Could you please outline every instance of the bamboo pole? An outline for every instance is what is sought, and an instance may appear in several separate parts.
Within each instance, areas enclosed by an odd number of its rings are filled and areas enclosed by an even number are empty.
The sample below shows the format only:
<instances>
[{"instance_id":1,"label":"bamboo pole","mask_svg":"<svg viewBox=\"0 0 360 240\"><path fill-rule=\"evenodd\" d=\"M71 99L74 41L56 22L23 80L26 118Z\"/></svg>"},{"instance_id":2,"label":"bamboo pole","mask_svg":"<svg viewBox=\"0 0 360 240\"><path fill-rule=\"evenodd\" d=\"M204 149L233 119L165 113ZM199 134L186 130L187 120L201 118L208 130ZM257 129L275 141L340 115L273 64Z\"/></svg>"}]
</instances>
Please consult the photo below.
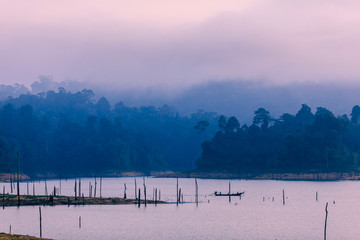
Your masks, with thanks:
<instances>
[{"instance_id":1,"label":"bamboo pole","mask_svg":"<svg viewBox=\"0 0 360 240\"><path fill-rule=\"evenodd\" d=\"M328 206L328 201L326 204L325 210L326 214L325 217L324 232L324 240L326 240L327 222L328 212L328 208L327 210Z\"/></svg>"},{"instance_id":2,"label":"bamboo pole","mask_svg":"<svg viewBox=\"0 0 360 240\"><path fill-rule=\"evenodd\" d=\"M127 197L126 194L127 186L126 188L126 183L124 183L124 199L128 198Z\"/></svg>"},{"instance_id":3,"label":"bamboo pole","mask_svg":"<svg viewBox=\"0 0 360 240\"><path fill-rule=\"evenodd\" d=\"M318 192L316 190L316 201L318 201Z\"/></svg>"},{"instance_id":4,"label":"bamboo pole","mask_svg":"<svg viewBox=\"0 0 360 240\"><path fill-rule=\"evenodd\" d=\"M79 228L81 228L81 216L79 216Z\"/></svg>"}]
</instances>

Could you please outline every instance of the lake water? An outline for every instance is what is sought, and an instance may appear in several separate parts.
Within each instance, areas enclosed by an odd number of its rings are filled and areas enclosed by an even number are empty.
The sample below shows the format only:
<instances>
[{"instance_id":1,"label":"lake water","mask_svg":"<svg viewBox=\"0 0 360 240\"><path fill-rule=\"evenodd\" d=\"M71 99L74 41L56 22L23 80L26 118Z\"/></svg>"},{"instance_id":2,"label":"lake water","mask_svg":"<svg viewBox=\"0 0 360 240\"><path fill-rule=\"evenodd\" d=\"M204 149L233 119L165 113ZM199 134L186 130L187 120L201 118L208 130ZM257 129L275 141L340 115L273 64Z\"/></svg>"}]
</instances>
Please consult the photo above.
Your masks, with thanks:
<instances>
[{"instance_id":1,"label":"lake water","mask_svg":"<svg viewBox=\"0 0 360 240\"><path fill-rule=\"evenodd\" d=\"M232 192L246 191L241 199L233 196L230 203L228 197L216 197L211 194L215 191L228 192L229 180L198 179L199 193L199 203L198 208L195 203L175 204L163 204L143 206L139 208L135 205L95 206L51 206L42 207L43 229L43 237L59 239L216 239L323 239L326 201L329 203L328 226L327 235L328 239L360 239L360 182L349 181L329 182L311 182L256 180L231 180L231 188ZM39 207L8 207L0 211L0 232L8 232L11 224L12 233L39 236ZM176 179L170 178L145 178L147 187L147 198L151 200L154 187L161 189L161 200L174 202L176 198ZM123 196L125 182L127 185L127 194L130 199L134 197L134 178L104 178L102 182L102 197L113 196ZM194 202L195 185L193 179L179 179L179 186L184 194L184 202ZM62 180L61 186L62 195L73 195L74 187L74 179ZM86 197L89 193L89 182L94 183L94 179L85 178L81 180L82 191ZM44 194L44 181L35 183L36 194ZM47 181L48 192L55 187L59 188L59 180ZM20 186L22 195L27 193L27 186L24 181ZM142 188L143 178L136 178L138 187ZM0 187L6 185L6 192L10 192L10 183L1 183ZM283 206L282 192L284 188L286 203ZM29 183L29 190L32 195L33 183ZM81 215L82 227L78 227L78 220ZM318 192L318 201L316 201L316 192Z\"/></svg>"}]
</instances>

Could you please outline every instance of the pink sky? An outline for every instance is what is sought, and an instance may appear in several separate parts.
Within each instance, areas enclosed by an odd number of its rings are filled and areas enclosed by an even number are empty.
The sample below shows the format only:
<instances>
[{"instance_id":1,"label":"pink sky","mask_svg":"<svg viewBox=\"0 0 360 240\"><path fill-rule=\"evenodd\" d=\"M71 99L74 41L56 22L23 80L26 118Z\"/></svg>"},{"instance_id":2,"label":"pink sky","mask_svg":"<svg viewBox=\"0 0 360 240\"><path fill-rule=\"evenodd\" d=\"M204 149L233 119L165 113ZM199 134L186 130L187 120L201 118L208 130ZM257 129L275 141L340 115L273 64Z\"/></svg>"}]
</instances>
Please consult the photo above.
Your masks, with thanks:
<instances>
[{"instance_id":1,"label":"pink sky","mask_svg":"<svg viewBox=\"0 0 360 240\"><path fill-rule=\"evenodd\" d=\"M98 82L125 87L160 85L176 87L212 80L233 79L262 79L278 83L301 81L357 81L360 76L360 27L360 2L348 0L341 1L329 0L316 1L302 0L257 0L249 1L215 0L209 1L205 0L181 1L176 0L132 1L110 0L97 1L91 0L70 1L34 0L30 1L12 0L0 0L0 83L11 84L15 82L29 84L37 79L38 75L51 75L58 81L69 79Z\"/></svg>"}]
</instances>

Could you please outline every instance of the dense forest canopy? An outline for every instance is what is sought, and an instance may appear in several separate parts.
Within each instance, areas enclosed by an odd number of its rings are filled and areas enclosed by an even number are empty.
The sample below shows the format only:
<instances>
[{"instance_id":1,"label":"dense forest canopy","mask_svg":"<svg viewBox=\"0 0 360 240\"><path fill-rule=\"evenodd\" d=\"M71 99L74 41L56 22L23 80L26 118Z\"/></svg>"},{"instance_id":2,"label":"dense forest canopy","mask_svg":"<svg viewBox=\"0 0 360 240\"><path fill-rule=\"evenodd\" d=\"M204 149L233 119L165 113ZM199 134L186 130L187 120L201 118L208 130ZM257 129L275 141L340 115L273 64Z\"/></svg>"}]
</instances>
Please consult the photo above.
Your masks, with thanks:
<instances>
[{"instance_id":1,"label":"dense forest canopy","mask_svg":"<svg viewBox=\"0 0 360 240\"><path fill-rule=\"evenodd\" d=\"M26 93L14 98L10 97L0 103L0 168L2 172L10 172L16 170L16 157L19 152L22 171L28 174L48 173L71 174L76 170L85 174L104 172L199 169L212 171L223 170L244 172L303 171L339 171L358 170L360 149L360 106L354 106L349 119L346 115L336 116L328 109L319 106L314 114L308 105L303 104L300 110L294 115L286 113L277 118L273 118L268 110L261 108L256 110L251 124L241 124L236 117L226 117L213 112L199 111L189 116L180 116L172 107L165 105L158 107L149 106L135 107L127 107L121 102L111 105L106 98L102 97L96 100L92 91L86 89L73 93L66 91L63 87L57 90L36 94Z\"/></svg>"},{"instance_id":2,"label":"dense forest canopy","mask_svg":"<svg viewBox=\"0 0 360 240\"><path fill-rule=\"evenodd\" d=\"M28 94L23 94L15 98L10 98L0 103L0 171L13 171L16 167L16 152L19 152L22 171L29 174L46 173L57 173L62 174L73 173L76 168L78 172L91 173L110 171L143 171L171 169L176 170L190 169L194 167L194 161L201 153L201 142L210 138L216 130L217 114L199 111L188 117L181 117L170 107L166 105L156 108L151 106L135 107L126 107L121 101L112 107L104 96L95 102L93 91L85 89L75 93L67 92L63 87L56 91L50 91L36 95Z\"/></svg>"},{"instance_id":3,"label":"dense forest canopy","mask_svg":"<svg viewBox=\"0 0 360 240\"><path fill-rule=\"evenodd\" d=\"M218 123L219 130L211 141L206 141L202 144L203 152L197 163L199 169L214 170L233 170L246 172L301 171L346 171L359 169L360 137L360 109L357 105L353 107L350 120L346 115L337 117L326 108L318 107L314 115L307 105L303 104L300 110L294 115L285 113L278 119L272 118L269 112L263 108L256 110L251 126L245 125L241 126L235 117L230 117L227 121L224 116L220 116Z\"/></svg>"}]
</instances>

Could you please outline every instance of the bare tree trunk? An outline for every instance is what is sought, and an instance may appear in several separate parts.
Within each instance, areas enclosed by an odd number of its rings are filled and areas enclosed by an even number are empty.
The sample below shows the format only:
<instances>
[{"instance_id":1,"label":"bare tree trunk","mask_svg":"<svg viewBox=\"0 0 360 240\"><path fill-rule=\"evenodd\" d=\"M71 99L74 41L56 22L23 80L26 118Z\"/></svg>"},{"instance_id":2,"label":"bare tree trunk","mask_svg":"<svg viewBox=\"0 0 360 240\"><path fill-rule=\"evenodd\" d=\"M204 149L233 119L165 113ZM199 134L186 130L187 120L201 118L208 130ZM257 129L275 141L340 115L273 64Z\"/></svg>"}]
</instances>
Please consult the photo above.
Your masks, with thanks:
<instances>
[{"instance_id":1,"label":"bare tree trunk","mask_svg":"<svg viewBox=\"0 0 360 240\"><path fill-rule=\"evenodd\" d=\"M17 151L17 192L18 208L20 205L20 193L19 178L19 155Z\"/></svg>"},{"instance_id":2,"label":"bare tree trunk","mask_svg":"<svg viewBox=\"0 0 360 240\"><path fill-rule=\"evenodd\" d=\"M284 188L283 191L283 205L285 205L285 197Z\"/></svg>"},{"instance_id":3,"label":"bare tree trunk","mask_svg":"<svg viewBox=\"0 0 360 240\"><path fill-rule=\"evenodd\" d=\"M39 213L40 227L40 238L42 238L42 220L41 211L41 207L39 207Z\"/></svg>"},{"instance_id":4,"label":"bare tree trunk","mask_svg":"<svg viewBox=\"0 0 360 240\"><path fill-rule=\"evenodd\" d=\"M326 214L325 218L324 233L324 240L326 240L326 235L327 227L327 223L328 211L327 207L328 209L328 201L326 204L325 210Z\"/></svg>"},{"instance_id":5,"label":"bare tree trunk","mask_svg":"<svg viewBox=\"0 0 360 240\"><path fill-rule=\"evenodd\" d=\"M177 206L179 202L178 200L179 198L179 194L178 190L179 192L178 183L178 177L177 180L176 191L177 193L176 202Z\"/></svg>"}]
</instances>

